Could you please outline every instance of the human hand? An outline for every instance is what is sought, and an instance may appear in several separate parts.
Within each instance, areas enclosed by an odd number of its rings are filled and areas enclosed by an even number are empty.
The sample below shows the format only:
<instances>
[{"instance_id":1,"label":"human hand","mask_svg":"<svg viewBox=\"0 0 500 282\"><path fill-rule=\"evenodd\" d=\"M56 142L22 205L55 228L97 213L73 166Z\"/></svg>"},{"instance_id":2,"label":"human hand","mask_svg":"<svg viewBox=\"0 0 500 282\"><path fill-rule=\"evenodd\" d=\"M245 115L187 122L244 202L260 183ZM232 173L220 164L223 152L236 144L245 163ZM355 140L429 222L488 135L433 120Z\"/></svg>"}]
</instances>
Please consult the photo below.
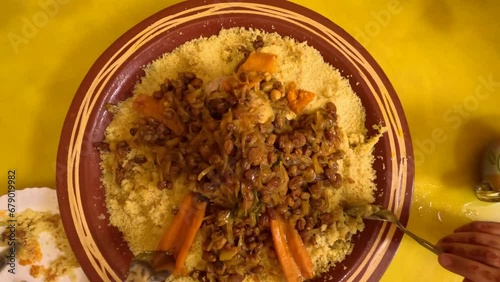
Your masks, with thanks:
<instances>
[{"instance_id":1,"label":"human hand","mask_svg":"<svg viewBox=\"0 0 500 282\"><path fill-rule=\"evenodd\" d=\"M439 255L438 260L441 265L448 270L464 277L464 281L485 282L500 282L500 222L472 222L458 228L451 234L443 238L438 242L437 247L441 249L443 253Z\"/></svg>"}]
</instances>

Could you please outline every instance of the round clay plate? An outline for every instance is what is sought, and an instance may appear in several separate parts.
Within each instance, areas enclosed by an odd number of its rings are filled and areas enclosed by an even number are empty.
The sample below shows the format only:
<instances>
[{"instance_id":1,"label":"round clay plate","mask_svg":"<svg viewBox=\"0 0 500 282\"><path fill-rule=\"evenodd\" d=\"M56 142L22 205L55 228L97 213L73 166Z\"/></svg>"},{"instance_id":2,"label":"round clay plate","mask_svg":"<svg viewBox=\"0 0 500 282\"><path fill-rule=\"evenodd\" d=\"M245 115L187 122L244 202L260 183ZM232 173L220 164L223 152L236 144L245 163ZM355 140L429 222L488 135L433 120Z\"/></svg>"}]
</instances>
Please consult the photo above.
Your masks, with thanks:
<instances>
[{"instance_id":1,"label":"round clay plate","mask_svg":"<svg viewBox=\"0 0 500 282\"><path fill-rule=\"evenodd\" d=\"M376 202L394 212L405 225L408 219L414 176L413 154L408 127L401 105L393 88L381 69L364 48L342 29L324 17L308 9L286 1L267 1L263 0L243 1L228 1L190 0L164 9L140 23L122 36L101 55L85 77L74 98L65 121L58 151L57 184L58 200L65 229L73 249L84 271L91 281L121 281L125 278L132 255L118 230L109 224L105 202L105 192L100 180L101 175L99 154L92 144L102 141L104 131L112 117L105 109L105 103L116 103L130 96L134 85L144 74L143 67L186 41L204 36L216 35L222 28L239 27L256 28L305 41L320 51L324 59L348 78L353 89L359 95L367 114L366 126L370 135L375 135L373 125L384 125L388 129L375 147L376 160L374 166L377 173L376 183L378 188ZM345 260L317 280L321 281L378 281L386 269L400 242L402 235L393 225L377 222L366 222L366 229L354 238L355 247Z\"/></svg>"}]
</instances>

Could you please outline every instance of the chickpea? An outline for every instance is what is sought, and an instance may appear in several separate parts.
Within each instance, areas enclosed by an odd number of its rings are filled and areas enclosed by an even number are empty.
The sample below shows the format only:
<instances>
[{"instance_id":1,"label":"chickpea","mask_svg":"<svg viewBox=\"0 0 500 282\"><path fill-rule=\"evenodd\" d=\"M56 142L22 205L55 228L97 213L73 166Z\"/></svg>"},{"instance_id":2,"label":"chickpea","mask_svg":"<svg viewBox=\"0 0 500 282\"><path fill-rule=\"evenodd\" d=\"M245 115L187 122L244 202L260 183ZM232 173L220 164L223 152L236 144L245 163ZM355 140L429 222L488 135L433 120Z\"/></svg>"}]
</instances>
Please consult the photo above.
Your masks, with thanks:
<instances>
[{"instance_id":1,"label":"chickpea","mask_svg":"<svg viewBox=\"0 0 500 282\"><path fill-rule=\"evenodd\" d=\"M270 91L270 97L272 101L276 101L282 98L282 94L279 90L275 89L274 89Z\"/></svg>"}]
</instances>

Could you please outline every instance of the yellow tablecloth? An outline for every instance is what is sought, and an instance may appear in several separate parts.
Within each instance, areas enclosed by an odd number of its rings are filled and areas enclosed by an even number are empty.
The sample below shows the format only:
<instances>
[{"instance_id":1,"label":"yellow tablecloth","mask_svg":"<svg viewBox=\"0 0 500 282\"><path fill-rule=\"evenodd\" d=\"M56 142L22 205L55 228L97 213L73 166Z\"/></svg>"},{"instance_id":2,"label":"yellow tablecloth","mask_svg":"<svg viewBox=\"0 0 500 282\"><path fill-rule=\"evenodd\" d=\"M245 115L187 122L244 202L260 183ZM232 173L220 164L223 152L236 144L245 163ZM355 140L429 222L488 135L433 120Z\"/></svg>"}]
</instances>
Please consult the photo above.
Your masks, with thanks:
<instances>
[{"instance_id":1,"label":"yellow tablecloth","mask_svg":"<svg viewBox=\"0 0 500 282\"><path fill-rule=\"evenodd\" d=\"M471 187L477 182L478 155L489 141L500 138L500 14L500 7L496 0L470 1L434 0L386 0L368 1L296 0L295 2L321 13L345 29L363 44L383 68L399 95L408 120L415 147L416 171L414 198L409 225L410 229L434 242L468 220L463 206L475 200ZM0 189L1 195L7 192L7 171L14 168L17 173L17 188L37 186L55 186L56 152L61 129L69 105L78 86L95 59L119 36L141 20L161 9L180 1L166 0L159 1L35 0L4 0L0 15L0 75L3 87L0 93L0 126L2 130L0 152L0 173L5 177ZM382 281L417 281L461 281L460 277L447 272L438 265L435 255L405 237Z\"/></svg>"}]
</instances>

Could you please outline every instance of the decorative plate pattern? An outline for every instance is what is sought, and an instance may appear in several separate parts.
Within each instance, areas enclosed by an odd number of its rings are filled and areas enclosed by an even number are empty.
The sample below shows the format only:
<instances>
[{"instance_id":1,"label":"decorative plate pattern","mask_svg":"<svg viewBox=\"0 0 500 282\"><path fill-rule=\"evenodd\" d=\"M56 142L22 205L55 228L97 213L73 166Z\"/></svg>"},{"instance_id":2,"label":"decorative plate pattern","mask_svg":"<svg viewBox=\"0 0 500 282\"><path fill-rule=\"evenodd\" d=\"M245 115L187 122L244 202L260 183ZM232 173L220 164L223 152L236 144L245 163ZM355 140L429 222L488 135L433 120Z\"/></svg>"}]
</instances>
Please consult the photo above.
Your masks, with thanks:
<instances>
[{"instance_id":1,"label":"decorative plate pattern","mask_svg":"<svg viewBox=\"0 0 500 282\"><path fill-rule=\"evenodd\" d=\"M105 103L115 103L128 97L139 78L145 74L141 68L160 56L187 41L195 38L217 34L221 29L240 26L260 29L304 41L319 50L326 61L341 71L342 75L348 78L353 89L359 96L367 113L366 125L370 134L375 134L374 125L384 125L388 129L375 148L378 195L375 202L394 211L405 225L408 219L414 178L413 152L408 128L400 102L393 88L382 70L364 48L342 29L327 19L308 9L286 1L279 1L269 4L265 0L241 1L211 1L196 0L183 2L167 8L145 20L127 32L108 48L98 59L85 77L74 98L64 124L58 152L57 181L58 198L62 219L73 249L90 281L122 281L126 275L132 255L118 230L109 225L105 203L105 192L100 182L99 153L93 148L93 144L102 140L104 131L112 117L104 109ZM376 222L367 222L365 230L356 238L353 252L327 274L317 280L321 281L378 281L387 267L399 244L402 234L389 224Z\"/></svg>"}]
</instances>

